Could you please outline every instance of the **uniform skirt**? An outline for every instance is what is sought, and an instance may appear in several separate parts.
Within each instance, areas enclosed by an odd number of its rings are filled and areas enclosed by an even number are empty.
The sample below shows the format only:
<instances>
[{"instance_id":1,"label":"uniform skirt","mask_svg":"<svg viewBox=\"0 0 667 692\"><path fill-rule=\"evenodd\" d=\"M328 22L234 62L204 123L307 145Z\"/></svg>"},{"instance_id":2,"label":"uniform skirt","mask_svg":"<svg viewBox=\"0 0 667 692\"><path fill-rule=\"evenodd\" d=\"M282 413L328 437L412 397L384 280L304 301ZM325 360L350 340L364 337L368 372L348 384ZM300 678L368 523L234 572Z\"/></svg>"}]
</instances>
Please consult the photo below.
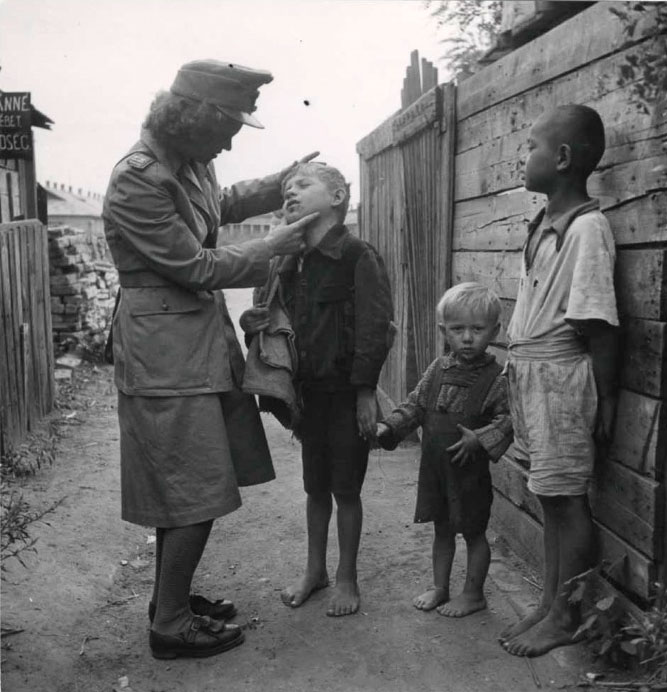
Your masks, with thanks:
<instances>
[{"instance_id":1,"label":"uniform skirt","mask_svg":"<svg viewBox=\"0 0 667 692\"><path fill-rule=\"evenodd\" d=\"M239 479L243 486L275 478L259 415L253 398L237 393L211 394L182 397L152 397L130 396L118 392L118 411L120 430L122 519L145 526L168 528L183 526L211 520L229 513L240 507ZM250 477L238 479L234 462L245 456L263 460L261 472L252 471ZM245 436L238 421L230 420L239 417L255 431L253 436ZM228 427L239 439L238 444L230 440L227 433ZM252 441L252 449L246 447Z\"/></svg>"}]
</instances>

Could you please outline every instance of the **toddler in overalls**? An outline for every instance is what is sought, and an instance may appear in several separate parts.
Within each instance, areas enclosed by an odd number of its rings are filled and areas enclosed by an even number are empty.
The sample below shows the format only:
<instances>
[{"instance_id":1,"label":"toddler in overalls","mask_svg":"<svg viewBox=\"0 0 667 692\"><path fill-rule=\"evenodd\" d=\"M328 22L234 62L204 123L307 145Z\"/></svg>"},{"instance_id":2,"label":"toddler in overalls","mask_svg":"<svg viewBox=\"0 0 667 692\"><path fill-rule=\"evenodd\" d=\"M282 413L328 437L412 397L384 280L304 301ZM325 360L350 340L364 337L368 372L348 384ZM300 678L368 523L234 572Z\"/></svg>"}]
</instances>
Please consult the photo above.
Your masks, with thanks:
<instances>
[{"instance_id":1,"label":"toddler in overalls","mask_svg":"<svg viewBox=\"0 0 667 692\"><path fill-rule=\"evenodd\" d=\"M435 531L433 547L433 587L415 598L412 604L423 611L436 608L440 614L452 617L462 617L486 607L483 588L490 561L490 551L486 535L492 499L489 459L497 462L513 438L505 381L495 357L485 351L499 330L500 302L495 293L479 283L461 283L445 292L437 307L439 325L450 351L435 360L428 368L414 390L377 428L378 443L385 449L392 449L413 430L422 425L422 450L419 474L415 522L433 522ZM456 536L463 534L467 549L467 575L463 591L450 601L449 584L456 545Z\"/></svg>"}]
</instances>

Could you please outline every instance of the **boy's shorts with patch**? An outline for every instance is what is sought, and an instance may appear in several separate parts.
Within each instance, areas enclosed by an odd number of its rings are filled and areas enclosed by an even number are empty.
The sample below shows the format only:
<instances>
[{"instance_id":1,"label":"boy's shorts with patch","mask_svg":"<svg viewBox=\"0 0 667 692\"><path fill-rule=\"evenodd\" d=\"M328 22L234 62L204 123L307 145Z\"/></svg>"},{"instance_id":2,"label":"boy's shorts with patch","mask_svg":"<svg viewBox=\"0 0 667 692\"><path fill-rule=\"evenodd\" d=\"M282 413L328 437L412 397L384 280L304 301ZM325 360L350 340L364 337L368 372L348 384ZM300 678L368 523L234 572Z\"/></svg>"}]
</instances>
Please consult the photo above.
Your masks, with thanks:
<instances>
[{"instance_id":1,"label":"boy's shorts with patch","mask_svg":"<svg viewBox=\"0 0 667 692\"><path fill-rule=\"evenodd\" d=\"M585 494L592 476L595 451L593 436L597 410L597 395L590 355L583 354L560 359L543 360L512 357L511 352L507 367L510 405L516 447L520 455L523 450L530 462L528 488L535 494L549 496L565 495L570 496Z\"/></svg>"},{"instance_id":2,"label":"boy's shorts with patch","mask_svg":"<svg viewBox=\"0 0 667 692\"><path fill-rule=\"evenodd\" d=\"M303 415L298 432L302 442L302 455L304 488L307 494L327 492L338 494L359 494L366 474L369 451L369 443L359 435L356 417L356 390L330 392L310 390L303 390Z\"/></svg>"}]
</instances>

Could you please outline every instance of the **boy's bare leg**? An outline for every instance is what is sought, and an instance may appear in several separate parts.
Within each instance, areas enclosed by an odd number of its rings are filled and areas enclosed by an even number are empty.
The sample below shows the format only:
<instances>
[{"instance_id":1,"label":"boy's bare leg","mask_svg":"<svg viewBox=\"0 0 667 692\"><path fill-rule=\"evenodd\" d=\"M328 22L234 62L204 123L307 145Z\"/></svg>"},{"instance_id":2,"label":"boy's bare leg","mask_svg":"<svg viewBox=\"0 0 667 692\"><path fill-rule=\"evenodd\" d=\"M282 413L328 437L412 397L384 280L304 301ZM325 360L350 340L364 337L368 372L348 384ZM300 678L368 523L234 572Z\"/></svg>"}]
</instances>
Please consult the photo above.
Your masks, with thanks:
<instances>
[{"instance_id":1,"label":"boy's bare leg","mask_svg":"<svg viewBox=\"0 0 667 692\"><path fill-rule=\"evenodd\" d=\"M417 609L428 611L445 602L449 599L449 583L456 545L455 541L456 535L450 531L448 520L434 522L434 537L432 553L434 586L430 589L414 598L413 604Z\"/></svg>"},{"instance_id":2,"label":"boy's bare leg","mask_svg":"<svg viewBox=\"0 0 667 692\"><path fill-rule=\"evenodd\" d=\"M574 643L573 636L580 623L580 615L579 608L568 603L568 598L564 591L564 585L567 581L590 568L595 562L594 550L595 546L594 528L587 495L574 496L540 497L543 506L555 519L558 525L559 567L556 595L546 616L526 632L508 641L505 646L509 653L520 656L541 656L556 647Z\"/></svg>"},{"instance_id":3,"label":"boy's bare leg","mask_svg":"<svg viewBox=\"0 0 667 692\"><path fill-rule=\"evenodd\" d=\"M282 591L281 598L285 605L292 607L298 607L308 599L313 592L328 586L329 582L326 566L326 553L329 523L332 511L332 500L330 492L308 494L306 507L308 540L308 553L306 570L303 577Z\"/></svg>"},{"instance_id":4,"label":"boy's bare leg","mask_svg":"<svg viewBox=\"0 0 667 692\"><path fill-rule=\"evenodd\" d=\"M438 613L445 616L454 617L463 617L488 607L483 589L490 562L490 548L484 531L474 535L464 535L467 548L467 572L463 591L453 599L438 608Z\"/></svg>"},{"instance_id":5,"label":"boy's bare leg","mask_svg":"<svg viewBox=\"0 0 667 692\"><path fill-rule=\"evenodd\" d=\"M358 612L360 596L357 580L357 557L361 533L363 514L361 499L359 494L336 494L338 539L339 545L339 560L334 591L327 610L327 616L343 616Z\"/></svg>"},{"instance_id":6,"label":"boy's bare leg","mask_svg":"<svg viewBox=\"0 0 667 692\"><path fill-rule=\"evenodd\" d=\"M558 591L559 559L559 529L554 513L545 507L542 496L538 496L542 504L544 521L543 530L544 561L543 590L539 605L524 618L517 623L504 629L498 638L502 645L531 628L546 616L549 611Z\"/></svg>"}]
</instances>

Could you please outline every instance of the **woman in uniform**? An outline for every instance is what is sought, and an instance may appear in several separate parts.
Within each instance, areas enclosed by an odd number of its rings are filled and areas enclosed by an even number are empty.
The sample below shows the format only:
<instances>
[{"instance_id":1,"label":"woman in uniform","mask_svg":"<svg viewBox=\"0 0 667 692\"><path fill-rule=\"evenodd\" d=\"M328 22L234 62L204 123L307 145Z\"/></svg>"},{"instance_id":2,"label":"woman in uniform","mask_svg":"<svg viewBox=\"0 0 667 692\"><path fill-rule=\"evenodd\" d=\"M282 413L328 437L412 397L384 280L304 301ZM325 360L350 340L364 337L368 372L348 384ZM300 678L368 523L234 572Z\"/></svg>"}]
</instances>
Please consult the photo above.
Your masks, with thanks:
<instances>
[{"instance_id":1,"label":"woman in uniform","mask_svg":"<svg viewBox=\"0 0 667 692\"><path fill-rule=\"evenodd\" d=\"M274 478L273 466L254 398L241 392L244 361L221 289L258 286L266 282L270 257L301 251L303 228L312 217L274 228L267 237L234 246L217 247L218 227L281 207L281 182L287 171L219 190L212 161L222 150L231 150L231 141L243 125L263 127L253 115L259 87L273 80L270 73L212 60L190 62L180 69L169 91L156 95L138 141L114 168L105 199L103 216L107 241L119 275L121 295L113 321L113 351L121 446L122 519L156 529L156 565L154 591L149 606L151 651L156 658L205 657L230 649L243 641L242 629L225 621L236 612L232 603L223 599L214 602L190 593L192 579L208 539L213 520L240 507L239 485L262 483Z\"/></svg>"}]
</instances>

